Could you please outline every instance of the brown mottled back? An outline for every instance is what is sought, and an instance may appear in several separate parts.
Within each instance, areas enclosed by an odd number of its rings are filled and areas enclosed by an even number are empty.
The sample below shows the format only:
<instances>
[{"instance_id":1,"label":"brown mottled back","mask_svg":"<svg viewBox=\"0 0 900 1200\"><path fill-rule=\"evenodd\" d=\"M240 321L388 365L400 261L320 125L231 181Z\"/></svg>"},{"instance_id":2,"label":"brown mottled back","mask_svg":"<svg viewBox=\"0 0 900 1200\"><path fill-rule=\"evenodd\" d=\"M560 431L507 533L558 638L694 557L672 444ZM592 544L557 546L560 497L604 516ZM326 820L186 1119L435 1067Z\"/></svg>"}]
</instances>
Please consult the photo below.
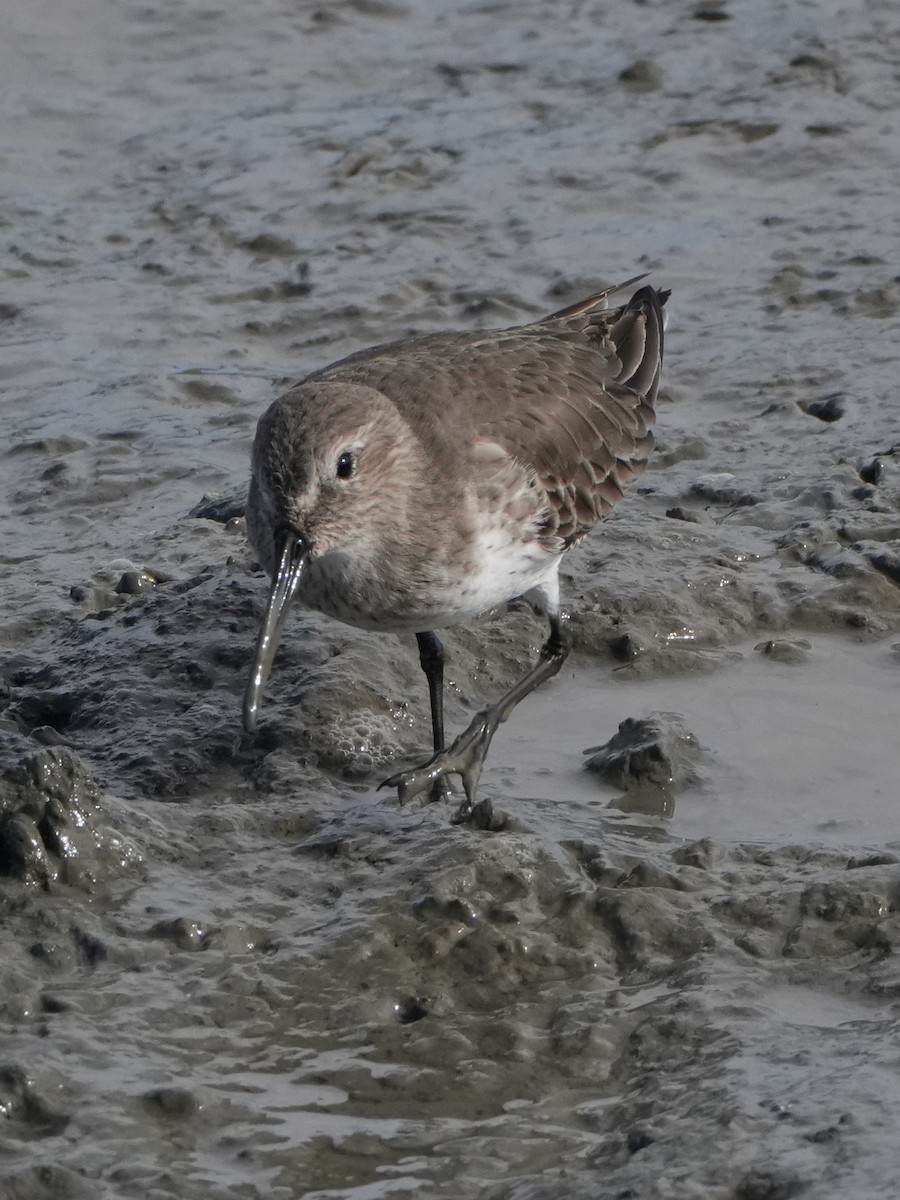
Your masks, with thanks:
<instances>
[{"instance_id":1,"label":"brown mottled back","mask_svg":"<svg viewBox=\"0 0 900 1200\"><path fill-rule=\"evenodd\" d=\"M380 346L351 356L309 378L365 384L387 395L437 463L468 456L476 441L493 441L530 472L547 492L548 508L540 535L565 547L578 540L621 499L623 489L643 471L653 444L654 404L663 354L663 305L669 294L644 286L626 305L609 310L604 292L532 324L497 331L424 335Z\"/></svg>"}]
</instances>

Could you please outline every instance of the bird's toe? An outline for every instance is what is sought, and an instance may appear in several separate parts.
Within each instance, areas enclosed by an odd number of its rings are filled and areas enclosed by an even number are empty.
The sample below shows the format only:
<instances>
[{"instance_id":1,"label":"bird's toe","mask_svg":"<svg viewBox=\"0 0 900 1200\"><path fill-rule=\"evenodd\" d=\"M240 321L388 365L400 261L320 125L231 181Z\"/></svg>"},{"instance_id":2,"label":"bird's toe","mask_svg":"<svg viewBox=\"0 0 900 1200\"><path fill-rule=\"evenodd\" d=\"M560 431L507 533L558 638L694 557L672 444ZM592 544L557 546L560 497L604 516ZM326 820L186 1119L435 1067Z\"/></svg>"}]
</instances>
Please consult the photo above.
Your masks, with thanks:
<instances>
[{"instance_id":1,"label":"bird's toe","mask_svg":"<svg viewBox=\"0 0 900 1200\"><path fill-rule=\"evenodd\" d=\"M453 795L447 776L457 773L461 778L467 796L459 811L465 821L476 806L475 791L492 738L500 721L495 707L479 712L468 726L448 748L435 754L426 762L410 770L398 772L383 782L380 787L396 787L401 805L430 788L432 800L449 800Z\"/></svg>"}]
</instances>

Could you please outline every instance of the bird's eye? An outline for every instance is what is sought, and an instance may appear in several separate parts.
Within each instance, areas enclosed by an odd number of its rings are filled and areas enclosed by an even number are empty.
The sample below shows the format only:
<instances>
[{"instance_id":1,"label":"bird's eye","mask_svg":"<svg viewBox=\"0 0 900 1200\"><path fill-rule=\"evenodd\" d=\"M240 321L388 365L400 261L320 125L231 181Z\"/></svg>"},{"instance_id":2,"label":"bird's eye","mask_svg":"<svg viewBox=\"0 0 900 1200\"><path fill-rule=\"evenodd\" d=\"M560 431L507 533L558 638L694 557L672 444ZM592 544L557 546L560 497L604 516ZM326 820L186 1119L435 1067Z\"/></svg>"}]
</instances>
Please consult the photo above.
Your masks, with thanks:
<instances>
[{"instance_id":1,"label":"bird's eye","mask_svg":"<svg viewBox=\"0 0 900 1200\"><path fill-rule=\"evenodd\" d=\"M353 454L348 451L344 451L339 457L337 462L336 473L337 478L343 480L348 479L354 474L355 468L355 460Z\"/></svg>"}]
</instances>

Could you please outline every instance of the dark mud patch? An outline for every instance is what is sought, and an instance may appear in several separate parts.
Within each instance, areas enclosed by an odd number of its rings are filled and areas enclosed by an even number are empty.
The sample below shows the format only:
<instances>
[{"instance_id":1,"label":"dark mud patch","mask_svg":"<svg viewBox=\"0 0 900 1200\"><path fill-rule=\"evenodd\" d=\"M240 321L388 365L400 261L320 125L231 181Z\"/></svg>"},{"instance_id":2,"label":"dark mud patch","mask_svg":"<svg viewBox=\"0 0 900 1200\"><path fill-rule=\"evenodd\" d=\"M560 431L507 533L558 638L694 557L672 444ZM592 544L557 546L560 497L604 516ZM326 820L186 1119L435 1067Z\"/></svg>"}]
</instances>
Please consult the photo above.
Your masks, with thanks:
<instances>
[{"instance_id":1,"label":"dark mud patch","mask_svg":"<svg viewBox=\"0 0 900 1200\"><path fill-rule=\"evenodd\" d=\"M6 729L3 733L0 784L0 877L49 888L56 883L89 889L124 876L140 877L143 862L139 848L113 827L114 815L101 798L93 778L75 754L64 746L22 753L27 740Z\"/></svg>"}]
</instances>

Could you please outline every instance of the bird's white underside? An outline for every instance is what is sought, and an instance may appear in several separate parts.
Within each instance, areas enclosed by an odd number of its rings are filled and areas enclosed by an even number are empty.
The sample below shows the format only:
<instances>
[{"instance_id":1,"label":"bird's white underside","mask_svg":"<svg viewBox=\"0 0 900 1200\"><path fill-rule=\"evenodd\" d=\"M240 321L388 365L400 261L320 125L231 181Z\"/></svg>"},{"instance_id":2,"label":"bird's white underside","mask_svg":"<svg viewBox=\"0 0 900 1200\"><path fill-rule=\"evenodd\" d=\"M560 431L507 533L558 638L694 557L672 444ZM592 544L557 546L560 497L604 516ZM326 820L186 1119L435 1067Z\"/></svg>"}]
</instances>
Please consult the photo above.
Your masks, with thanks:
<instances>
[{"instance_id":1,"label":"bird's white underside","mask_svg":"<svg viewBox=\"0 0 900 1200\"><path fill-rule=\"evenodd\" d=\"M463 623L522 594L539 610L553 614L559 611L558 555L550 553L536 542L523 543L507 539L499 529L484 530L475 541L468 570L448 577L444 586L432 579L419 596L406 594L402 606L390 592L382 603L378 564L367 581L364 561L342 555L325 555L309 563L296 597L299 602L345 623L367 629L398 632L419 632ZM380 569L390 575L390 565L382 563Z\"/></svg>"}]
</instances>

